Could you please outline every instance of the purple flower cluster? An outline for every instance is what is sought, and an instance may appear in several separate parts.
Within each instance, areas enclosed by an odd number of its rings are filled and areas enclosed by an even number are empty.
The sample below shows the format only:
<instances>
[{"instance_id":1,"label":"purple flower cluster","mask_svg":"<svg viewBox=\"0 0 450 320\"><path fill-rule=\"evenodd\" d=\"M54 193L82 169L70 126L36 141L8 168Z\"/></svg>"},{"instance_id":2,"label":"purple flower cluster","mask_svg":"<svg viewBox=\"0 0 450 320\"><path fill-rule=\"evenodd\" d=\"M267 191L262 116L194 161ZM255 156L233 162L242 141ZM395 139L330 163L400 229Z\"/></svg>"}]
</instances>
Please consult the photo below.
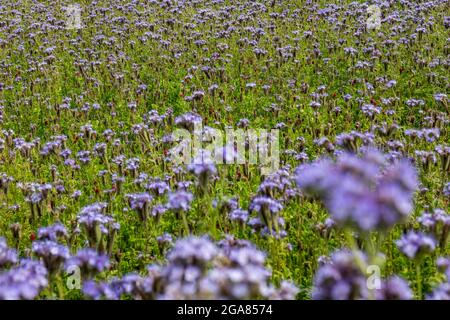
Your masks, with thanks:
<instances>
[{"instance_id":1,"label":"purple flower cluster","mask_svg":"<svg viewBox=\"0 0 450 320\"><path fill-rule=\"evenodd\" d=\"M47 270L41 263L31 260L22 260L19 266L4 272L0 273L0 300L21 300L19 299L31 300L37 297L41 290L48 286Z\"/></svg>"},{"instance_id":2,"label":"purple flower cluster","mask_svg":"<svg viewBox=\"0 0 450 320\"><path fill-rule=\"evenodd\" d=\"M120 225L111 217L105 214L107 203L95 203L90 205L83 207L80 213L77 217L77 221L84 229L91 248L96 248L102 252L111 252L113 244L116 234L120 228Z\"/></svg>"},{"instance_id":3,"label":"purple flower cluster","mask_svg":"<svg viewBox=\"0 0 450 320\"><path fill-rule=\"evenodd\" d=\"M351 300L368 299L369 295L369 291L367 285L367 280L361 268L361 264L367 265L367 257L361 252L352 253L352 252L345 250L334 252L329 263L327 263L320 267L315 276L312 294L312 299L319 300Z\"/></svg>"},{"instance_id":4,"label":"purple flower cluster","mask_svg":"<svg viewBox=\"0 0 450 320\"><path fill-rule=\"evenodd\" d=\"M12 265L18 262L18 258L16 250L9 248L7 244L6 239L2 237L0 237L0 270L10 265Z\"/></svg>"},{"instance_id":5,"label":"purple flower cluster","mask_svg":"<svg viewBox=\"0 0 450 320\"><path fill-rule=\"evenodd\" d=\"M235 221L242 225L246 223L248 219L249 215L249 214L247 210L239 209L235 209L229 213L229 216L230 220Z\"/></svg>"},{"instance_id":6,"label":"purple flower cluster","mask_svg":"<svg viewBox=\"0 0 450 320\"><path fill-rule=\"evenodd\" d=\"M109 262L109 258L104 254L100 254L96 251L89 248L80 249L77 254L66 261L66 269L67 269L73 266L76 266L80 268L82 277L85 279L93 277L97 273L101 272L105 270L110 266Z\"/></svg>"},{"instance_id":7,"label":"purple flower cluster","mask_svg":"<svg viewBox=\"0 0 450 320\"><path fill-rule=\"evenodd\" d=\"M397 276L394 276L384 281L382 281L379 289L375 290L375 299L380 300L413 300L413 293L405 280Z\"/></svg>"},{"instance_id":8,"label":"purple flower cluster","mask_svg":"<svg viewBox=\"0 0 450 320\"><path fill-rule=\"evenodd\" d=\"M194 131L194 126L201 123L202 122L202 118L198 114L190 112L189 112L175 118L175 124L190 131Z\"/></svg>"},{"instance_id":9,"label":"purple flower cluster","mask_svg":"<svg viewBox=\"0 0 450 320\"><path fill-rule=\"evenodd\" d=\"M278 290L269 283L271 273L265 266L265 254L258 250L249 242L228 237L217 245L206 238L189 237L177 241L167 256L167 265L163 266L155 265L149 266L147 276L141 276L133 273L126 275L120 279L114 279L108 283L102 283L86 282L82 291L88 296L94 299L118 299L124 295L136 299L254 299L258 298L273 299L294 299L299 290L293 284L284 280Z\"/></svg>"},{"instance_id":10,"label":"purple flower cluster","mask_svg":"<svg viewBox=\"0 0 450 320\"><path fill-rule=\"evenodd\" d=\"M141 221L146 222L150 212L150 206L153 199L153 197L148 193L138 193L136 194L129 194L128 197L128 201L131 208L132 209L138 213L141 220Z\"/></svg>"},{"instance_id":11,"label":"purple flower cluster","mask_svg":"<svg viewBox=\"0 0 450 320\"><path fill-rule=\"evenodd\" d=\"M450 198L450 182L449 182L447 183L446 183L445 187L444 185L443 193L446 197Z\"/></svg>"},{"instance_id":12,"label":"purple flower cluster","mask_svg":"<svg viewBox=\"0 0 450 320\"><path fill-rule=\"evenodd\" d=\"M38 233L38 239L43 240L50 240L56 242L60 238L67 238L68 235L66 227L63 224L59 223L52 224L54 225L39 228Z\"/></svg>"},{"instance_id":13,"label":"purple flower cluster","mask_svg":"<svg viewBox=\"0 0 450 320\"><path fill-rule=\"evenodd\" d=\"M413 166L405 160L397 161L391 164L387 163L385 156L377 151L368 149L360 156L344 153L338 156L336 163L326 158L310 164L302 165L296 169L296 183L306 193L317 196L323 200L333 218L339 225L355 227L364 232L375 230L388 230L398 223L404 222L410 214L413 207L413 193L417 187L417 173Z\"/></svg>"},{"instance_id":14,"label":"purple flower cluster","mask_svg":"<svg viewBox=\"0 0 450 320\"><path fill-rule=\"evenodd\" d=\"M168 185L165 181L160 181L162 180L154 179L156 180L149 182L146 186L145 184L145 189L151 192L156 196L161 196L168 192L170 189Z\"/></svg>"},{"instance_id":15,"label":"purple flower cluster","mask_svg":"<svg viewBox=\"0 0 450 320\"><path fill-rule=\"evenodd\" d=\"M188 211L190 209L190 205L193 200L193 196L192 193L185 191L182 190L171 193L169 193L168 199L167 208L172 210L176 212L184 211Z\"/></svg>"},{"instance_id":16,"label":"purple flower cluster","mask_svg":"<svg viewBox=\"0 0 450 320\"><path fill-rule=\"evenodd\" d=\"M437 286L427 297L428 300L450 300L450 258L439 257L436 263L438 270L444 273L447 280Z\"/></svg>"},{"instance_id":17,"label":"purple flower cluster","mask_svg":"<svg viewBox=\"0 0 450 320\"><path fill-rule=\"evenodd\" d=\"M67 247L50 240L42 240L33 242L32 247L32 251L40 258L41 258L48 272L50 276L58 272L65 262L70 256L69 251Z\"/></svg>"},{"instance_id":18,"label":"purple flower cluster","mask_svg":"<svg viewBox=\"0 0 450 320\"><path fill-rule=\"evenodd\" d=\"M425 234L411 231L404 235L403 235L401 239L396 241L396 244L402 253L412 260L420 260L423 256L428 254L434 251L436 247L436 241L431 237Z\"/></svg>"},{"instance_id":19,"label":"purple flower cluster","mask_svg":"<svg viewBox=\"0 0 450 320\"><path fill-rule=\"evenodd\" d=\"M249 207L249 211L257 213L261 222L262 222L267 229L268 230L264 230L269 234L274 234L279 236L283 236L284 232L281 227L283 226L284 220L277 214L283 209L283 205L278 201L271 198L267 196L255 196L251 201Z\"/></svg>"},{"instance_id":20,"label":"purple flower cluster","mask_svg":"<svg viewBox=\"0 0 450 320\"><path fill-rule=\"evenodd\" d=\"M436 209L432 212L424 212L421 216L417 218L417 220L425 230L429 234L433 235L434 238L438 240L439 245L441 248L445 248L449 234L450 228L450 215L442 209Z\"/></svg>"},{"instance_id":21,"label":"purple flower cluster","mask_svg":"<svg viewBox=\"0 0 450 320\"><path fill-rule=\"evenodd\" d=\"M448 7L449 0L298 1L292 0L218 0L82 1L82 30L67 30L68 17L54 1L0 1L0 235L0 299L19 299L79 297L79 293L64 295L69 288L60 287L62 265L70 272L81 269L84 295L96 299L294 299L300 290L291 282L280 279L284 274L305 285L310 284L316 257L331 248L350 246L352 251L341 249L329 257L321 256L312 289L313 299L410 299L418 296L441 276L434 269L444 272L448 278L427 297L435 299L450 299L450 259L440 257L435 266L425 255L448 254L450 175L448 73L450 48ZM385 261L377 254L385 248L389 259L383 272L399 271L409 276L415 273L414 294L403 279L391 273L373 290L368 288L367 266ZM381 25L374 26L367 18L376 10L382 10ZM283 167L267 176L266 160ZM259 243L270 257L247 240L235 239L235 234ZM190 151L194 161L181 165L178 161ZM426 209L416 220L408 221L411 215ZM265 137L268 129L276 130L276 136ZM389 240L400 232L404 235L396 242ZM304 287L300 297L305 298L311 288ZM216 238L231 233L218 243L207 236ZM220 139L215 128L227 135ZM299 166L293 174L291 165Z\"/></svg>"},{"instance_id":22,"label":"purple flower cluster","mask_svg":"<svg viewBox=\"0 0 450 320\"><path fill-rule=\"evenodd\" d=\"M163 252L168 246L172 245L173 241L173 239L172 235L168 233L164 233L163 235L159 236L156 238L160 251Z\"/></svg>"}]
</instances>

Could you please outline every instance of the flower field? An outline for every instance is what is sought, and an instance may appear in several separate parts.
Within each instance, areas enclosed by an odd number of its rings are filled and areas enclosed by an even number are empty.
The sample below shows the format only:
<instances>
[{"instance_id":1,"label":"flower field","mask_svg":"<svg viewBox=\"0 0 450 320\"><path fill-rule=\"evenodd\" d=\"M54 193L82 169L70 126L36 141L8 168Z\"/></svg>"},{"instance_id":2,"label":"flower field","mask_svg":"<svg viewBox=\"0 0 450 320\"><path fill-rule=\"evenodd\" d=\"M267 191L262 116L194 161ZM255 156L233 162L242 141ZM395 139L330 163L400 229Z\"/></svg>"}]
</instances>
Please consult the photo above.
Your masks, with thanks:
<instances>
[{"instance_id":1,"label":"flower field","mask_svg":"<svg viewBox=\"0 0 450 320\"><path fill-rule=\"evenodd\" d=\"M450 299L450 41L450 1L442 0L311 1L307 0L121 0L73 1L0 0L0 299L187 299L367 300Z\"/></svg>"}]
</instances>

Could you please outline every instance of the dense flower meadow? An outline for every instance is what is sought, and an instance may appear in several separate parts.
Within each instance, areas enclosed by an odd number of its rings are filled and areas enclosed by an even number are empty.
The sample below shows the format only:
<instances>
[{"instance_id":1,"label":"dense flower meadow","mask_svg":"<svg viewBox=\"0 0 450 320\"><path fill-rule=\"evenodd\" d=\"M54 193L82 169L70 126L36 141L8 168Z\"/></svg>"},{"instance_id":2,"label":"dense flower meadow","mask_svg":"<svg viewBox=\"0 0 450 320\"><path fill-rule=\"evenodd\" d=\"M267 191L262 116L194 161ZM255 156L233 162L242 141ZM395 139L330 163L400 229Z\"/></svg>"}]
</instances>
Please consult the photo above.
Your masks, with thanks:
<instances>
[{"instance_id":1,"label":"dense flower meadow","mask_svg":"<svg viewBox=\"0 0 450 320\"><path fill-rule=\"evenodd\" d=\"M1 0L0 5L0 299L433 299L450 300L450 81L450 1L442 0L311 1L307 0L116 0L78 1L81 26L68 26L67 6L74 5L73 1ZM251 143L244 139L244 154L239 154L235 143L211 150L208 132L231 129L279 130L279 166L274 172L262 173L261 164L247 161ZM202 123L200 147L191 163L176 163L173 151L181 143L174 131L181 128L194 134ZM224 163L212 162L211 151L225 159ZM256 146L266 150L270 141ZM238 157L245 158L243 162L231 163Z\"/></svg>"}]
</instances>

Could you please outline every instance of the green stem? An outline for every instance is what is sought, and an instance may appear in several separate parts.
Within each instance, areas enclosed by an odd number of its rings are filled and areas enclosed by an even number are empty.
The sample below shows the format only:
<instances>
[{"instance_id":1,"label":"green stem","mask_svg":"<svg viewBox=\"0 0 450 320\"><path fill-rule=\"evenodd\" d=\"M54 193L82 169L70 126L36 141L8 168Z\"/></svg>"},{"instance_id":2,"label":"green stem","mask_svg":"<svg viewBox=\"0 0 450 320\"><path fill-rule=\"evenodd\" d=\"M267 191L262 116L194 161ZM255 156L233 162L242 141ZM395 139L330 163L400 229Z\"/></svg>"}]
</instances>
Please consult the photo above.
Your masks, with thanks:
<instances>
[{"instance_id":1,"label":"green stem","mask_svg":"<svg viewBox=\"0 0 450 320\"><path fill-rule=\"evenodd\" d=\"M417 262L416 267L416 273L417 289L418 299L421 300L422 298L422 283L421 270L421 266L420 262Z\"/></svg>"},{"instance_id":2,"label":"green stem","mask_svg":"<svg viewBox=\"0 0 450 320\"><path fill-rule=\"evenodd\" d=\"M54 278L57 287L58 293L58 298L61 300L65 300L64 290L63 281L63 277L62 279L61 275L56 275Z\"/></svg>"},{"instance_id":3,"label":"green stem","mask_svg":"<svg viewBox=\"0 0 450 320\"><path fill-rule=\"evenodd\" d=\"M190 231L187 219L186 214L183 210L181 213L184 226L185 230L185 234L187 237L190 233Z\"/></svg>"}]
</instances>

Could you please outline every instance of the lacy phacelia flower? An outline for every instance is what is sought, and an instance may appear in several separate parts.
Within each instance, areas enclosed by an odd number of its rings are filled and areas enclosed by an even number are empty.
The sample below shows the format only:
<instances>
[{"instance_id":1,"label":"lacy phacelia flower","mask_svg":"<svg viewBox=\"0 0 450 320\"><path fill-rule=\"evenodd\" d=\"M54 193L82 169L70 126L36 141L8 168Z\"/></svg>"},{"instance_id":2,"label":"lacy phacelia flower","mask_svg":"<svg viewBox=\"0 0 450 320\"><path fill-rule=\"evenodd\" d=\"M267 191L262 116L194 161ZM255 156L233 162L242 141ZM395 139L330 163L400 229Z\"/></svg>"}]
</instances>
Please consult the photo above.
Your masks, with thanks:
<instances>
[{"instance_id":1,"label":"lacy phacelia flower","mask_svg":"<svg viewBox=\"0 0 450 320\"><path fill-rule=\"evenodd\" d=\"M271 288L267 282L272 273L264 267L265 255L261 252L251 247L245 247L241 248L233 248L229 253L227 257L228 263L221 267L214 268L200 283L200 289L205 297L215 299L253 299L261 297L267 298L271 293Z\"/></svg>"},{"instance_id":2,"label":"lacy phacelia flower","mask_svg":"<svg viewBox=\"0 0 450 320\"><path fill-rule=\"evenodd\" d=\"M149 266L147 276L141 276L134 273L126 275L121 279L115 279L108 283L99 283L89 282L85 283L84 290L85 295L95 299L118 299L123 295L136 299L257 299L261 298L272 299L293 299L299 290L291 282L283 281L281 286L278 290L269 283L271 273L265 266L266 259L265 254L255 248L249 241L236 239L229 236L217 245L206 238L189 237L179 240L167 255L167 265L163 266L155 265Z\"/></svg>"},{"instance_id":3,"label":"lacy phacelia flower","mask_svg":"<svg viewBox=\"0 0 450 320\"><path fill-rule=\"evenodd\" d=\"M365 255L360 252L355 254L346 250L336 251L331 257L331 260L320 267L315 276L312 294L312 298L316 300L352 300L367 299L369 295L366 278L359 265L358 260L366 261Z\"/></svg>"},{"instance_id":4,"label":"lacy phacelia flower","mask_svg":"<svg viewBox=\"0 0 450 320\"><path fill-rule=\"evenodd\" d=\"M246 223L248 219L249 215L248 211L247 210L239 209L235 209L229 213L229 219L233 221L235 221L242 225Z\"/></svg>"},{"instance_id":5,"label":"lacy phacelia flower","mask_svg":"<svg viewBox=\"0 0 450 320\"><path fill-rule=\"evenodd\" d=\"M159 180L155 180L145 185L145 189L151 192L156 196L161 196L163 195L170 190L169 187L169 185L164 181Z\"/></svg>"},{"instance_id":6,"label":"lacy phacelia flower","mask_svg":"<svg viewBox=\"0 0 450 320\"><path fill-rule=\"evenodd\" d=\"M278 212L282 210L283 208L282 204L278 202L278 201L266 196L255 196L252 200L249 206L249 211L258 213L262 221L269 230L271 234L274 230L277 234L279 231L279 219Z\"/></svg>"},{"instance_id":7,"label":"lacy phacelia flower","mask_svg":"<svg viewBox=\"0 0 450 320\"><path fill-rule=\"evenodd\" d=\"M175 118L175 124L190 131L194 130L195 125L200 124L201 124L202 120L201 116L197 114L190 112L189 112Z\"/></svg>"},{"instance_id":8,"label":"lacy phacelia flower","mask_svg":"<svg viewBox=\"0 0 450 320\"><path fill-rule=\"evenodd\" d=\"M108 251L107 252L111 253L113 243L120 226L118 222L117 224L113 218L104 214L107 204L105 203L94 203L94 204L83 207L77 218L78 223L84 228L91 248L96 248L102 252Z\"/></svg>"},{"instance_id":9,"label":"lacy phacelia flower","mask_svg":"<svg viewBox=\"0 0 450 320\"><path fill-rule=\"evenodd\" d=\"M18 259L16 250L9 248L7 244L6 239L2 237L0 237L0 270L3 268L13 264L17 263Z\"/></svg>"},{"instance_id":10,"label":"lacy phacelia flower","mask_svg":"<svg viewBox=\"0 0 450 320\"><path fill-rule=\"evenodd\" d=\"M81 274L84 279L87 279L92 277L97 273L101 272L110 267L109 260L108 256L99 253L95 250L89 248L78 250L76 255L67 260L66 265L66 269L76 266L80 268Z\"/></svg>"},{"instance_id":11,"label":"lacy phacelia flower","mask_svg":"<svg viewBox=\"0 0 450 320\"><path fill-rule=\"evenodd\" d=\"M407 282L401 278L397 276L393 276L393 277L381 282L381 287L375 291L375 298L378 300L409 300L413 299L413 293L409 287Z\"/></svg>"},{"instance_id":12,"label":"lacy phacelia flower","mask_svg":"<svg viewBox=\"0 0 450 320\"><path fill-rule=\"evenodd\" d=\"M60 268L70 256L68 248L53 241L49 240L33 241L32 250L37 256L41 258L50 275L52 275L59 271Z\"/></svg>"},{"instance_id":13,"label":"lacy phacelia flower","mask_svg":"<svg viewBox=\"0 0 450 320\"><path fill-rule=\"evenodd\" d=\"M17 300L22 299L27 300L31 300L37 297L41 290L48 286L47 269L39 262L31 260L22 260L19 266L4 272L0 274L0 300Z\"/></svg>"},{"instance_id":14,"label":"lacy phacelia flower","mask_svg":"<svg viewBox=\"0 0 450 320\"><path fill-rule=\"evenodd\" d=\"M450 281L450 258L440 257L437 260L436 265L439 271L444 273L445 274L448 281Z\"/></svg>"},{"instance_id":15,"label":"lacy phacelia flower","mask_svg":"<svg viewBox=\"0 0 450 320\"><path fill-rule=\"evenodd\" d=\"M296 171L296 177L297 185L308 194L317 196L323 200L333 218L338 225L355 227L360 230L366 232L372 230L388 230L398 223L404 222L411 213L413 206L413 194L417 187L417 173L413 166L405 160L395 162L391 164L386 164L386 158L378 152L373 150L367 150L361 157L351 154L341 154L335 163L327 159L298 167Z\"/></svg>"},{"instance_id":16,"label":"lacy phacelia flower","mask_svg":"<svg viewBox=\"0 0 450 320\"><path fill-rule=\"evenodd\" d=\"M439 271L444 273L446 277L446 281L445 281L435 288L427 297L428 300L450 300L450 258L440 257L439 257L436 264Z\"/></svg>"},{"instance_id":17,"label":"lacy phacelia flower","mask_svg":"<svg viewBox=\"0 0 450 320\"><path fill-rule=\"evenodd\" d=\"M450 215L442 209L436 209L432 212L424 212L421 216L416 219L424 228L426 232L432 234L438 241L440 247L443 248L445 247L449 235L450 227Z\"/></svg>"},{"instance_id":18,"label":"lacy phacelia flower","mask_svg":"<svg viewBox=\"0 0 450 320\"><path fill-rule=\"evenodd\" d=\"M184 191L180 190L182 191L177 191L173 193L170 193L168 199L167 208L172 210L176 212L183 211L188 211L190 208L190 203L191 203L193 199L193 195L191 193Z\"/></svg>"},{"instance_id":19,"label":"lacy phacelia flower","mask_svg":"<svg viewBox=\"0 0 450 320\"><path fill-rule=\"evenodd\" d=\"M168 233L164 233L163 235L159 236L156 238L160 251L162 252L169 246L173 243L173 239L172 235Z\"/></svg>"},{"instance_id":20,"label":"lacy phacelia flower","mask_svg":"<svg viewBox=\"0 0 450 320\"><path fill-rule=\"evenodd\" d=\"M443 192L444 196L448 197L449 199L450 197L450 182L448 182L444 187Z\"/></svg>"},{"instance_id":21,"label":"lacy phacelia flower","mask_svg":"<svg viewBox=\"0 0 450 320\"><path fill-rule=\"evenodd\" d=\"M93 281L87 281L83 283L83 293L88 297L95 300L105 299L108 300L119 300L123 291L119 286L114 286L108 283L97 283Z\"/></svg>"},{"instance_id":22,"label":"lacy phacelia flower","mask_svg":"<svg viewBox=\"0 0 450 320\"><path fill-rule=\"evenodd\" d=\"M153 198L150 194L146 193L138 193L136 194L131 194L127 195L129 204L131 208L132 209L138 213L141 220L141 221L146 222L148 218L150 211L150 205L153 199Z\"/></svg>"},{"instance_id":23,"label":"lacy phacelia flower","mask_svg":"<svg viewBox=\"0 0 450 320\"><path fill-rule=\"evenodd\" d=\"M211 261L218 253L217 247L207 238L202 238L190 237L177 241L173 249L168 253L167 258L169 262L174 264L181 265L196 265L200 267L206 267L207 263Z\"/></svg>"},{"instance_id":24,"label":"lacy phacelia flower","mask_svg":"<svg viewBox=\"0 0 450 320\"><path fill-rule=\"evenodd\" d=\"M217 174L217 170L215 165L211 157L210 153L200 149L199 153L187 167L188 172L192 173L198 178L197 184L201 195L207 193L208 189L208 183L211 178Z\"/></svg>"},{"instance_id":25,"label":"lacy phacelia flower","mask_svg":"<svg viewBox=\"0 0 450 320\"><path fill-rule=\"evenodd\" d=\"M402 253L403 253L409 258L413 260L418 260L424 256L434 251L436 247L436 241L431 237L422 233L418 233L411 231L405 235L403 235L401 239L396 241L396 244Z\"/></svg>"},{"instance_id":26,"label":"lacy phacelia flower","mask_svg":"<svg viewBox=\"0 0 450 320\"><path fill-rule=\"evenodd\" d=\"M60 223L56 223L50 226L39 228L38 233L38 239L43 240L59 241L57 240L60 238L65 238L68 236L66 227Z\"/></svg>"},{"instance_id":27,"label":"lacy phacelia flower","mask_svg":"<svg viewBox=\"0 0 450 320\"><path fill-rule=\"evenodd\" d=\"M426 299L429 300L450 300L450 282L445 282L441 284L436 288L434 289L432 293L428 295Z\"/></svg>"}]
</instances>

